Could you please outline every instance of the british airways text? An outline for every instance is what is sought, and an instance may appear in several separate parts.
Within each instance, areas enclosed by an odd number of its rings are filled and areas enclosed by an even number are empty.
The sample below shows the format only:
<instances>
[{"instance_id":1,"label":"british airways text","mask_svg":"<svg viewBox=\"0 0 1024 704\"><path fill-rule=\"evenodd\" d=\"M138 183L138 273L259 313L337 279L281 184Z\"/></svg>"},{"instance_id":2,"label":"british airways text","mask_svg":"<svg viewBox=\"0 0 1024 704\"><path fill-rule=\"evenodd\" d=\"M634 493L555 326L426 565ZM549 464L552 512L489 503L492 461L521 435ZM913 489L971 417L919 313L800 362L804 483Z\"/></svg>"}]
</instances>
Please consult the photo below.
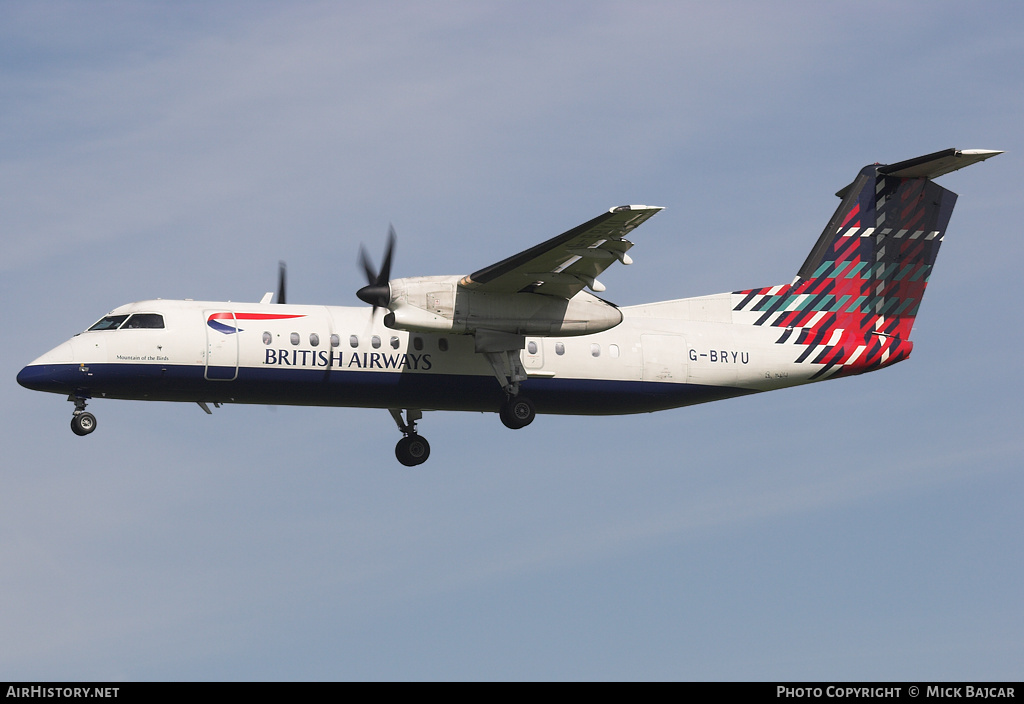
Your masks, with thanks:
<instances>
[{"instance_id":1,"label":"british airways text","mask_svg":"<svg viewBox=\"0 0 1024 704\"><path fill-rule=\"evenodd\" d=\"M431 354L416 354L373 352L359 352L347 353L322 350L310 350L266 349L264 364L269 365L322 368L329 367L340 369L344 368L373 369L404 369L425 371L432 369Z\"/></svg>"}]
</instances>

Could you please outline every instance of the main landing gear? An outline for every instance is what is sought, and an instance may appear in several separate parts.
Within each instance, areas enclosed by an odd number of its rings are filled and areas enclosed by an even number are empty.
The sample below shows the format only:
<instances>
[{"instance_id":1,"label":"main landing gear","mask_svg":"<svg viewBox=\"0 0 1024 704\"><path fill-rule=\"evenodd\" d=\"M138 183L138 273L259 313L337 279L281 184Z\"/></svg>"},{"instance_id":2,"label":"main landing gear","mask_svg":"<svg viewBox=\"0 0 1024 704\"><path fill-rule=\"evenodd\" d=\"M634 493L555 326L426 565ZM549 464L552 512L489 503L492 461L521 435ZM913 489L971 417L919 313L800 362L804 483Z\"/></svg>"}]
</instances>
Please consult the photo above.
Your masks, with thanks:
<instances>
[{"instance_id":1,"label":"main landing gear","mask_svg":"<svg viewBox=\"0 0 1024 704\"><path fill-rule=\"evenodd\" d=\"M499 416L503 424L510 429L520 429L531 423L535 417L535 409L531 400L525 396L513 395L509 395L503 403L499 412Z\"/></svg>"},{"instance_id":2,"label":"main landing gear","mask_svg":"<svg viewBox=\"0 0 1024 704\"><path fill-rule=\"evenodd\" d=\"M83 397L70 396L68 400L75 402L75 410L71 422L71 429L77 436L84 436L90 434L95 430L97 421L93 414L85 411L86 401Z\"/></svg>"},{"instance_id":3,"label":"main landing gear","mask_svg":"<svg viewBox=\"0 0 1024 704\"><path fill-rule=\"evenodd\" d=\"M499 416L503 424L510 429L520 429L530 424L535 419L535 407L530 399L520 394L520 382L527 380L527 375L519 357L519 350L504 350L497 352L484 352L486 358L490 364L496 378L507 396L499 410Z\"/></svg>"},{"instance_id":4,"label":"main landing gear","mask_svg":"<svg viewBox=\"0 0 1024 704\"><path fill-rule=\"evenodd\" d=\"M536 416L534 404L529 398L520 394L520 384L528 378L520 358L520 352L525 346L525 337L518 335L478 329L474 334L475 352L483 354L490 365L495 377L506 396L499 409L499 416L503 424L510 429L520 429L530 424ZM429 443L416 432L416 422L422 418L422 411L418 409L404 409L405 417L403 421L403 409L388 409L404 437L396 444L395 453L399 463L410 467L420 465L428 459L430 451Z\"/></svg>"},{"instance_id":5,"label":"main landing gear","mask_svg":"<svg viewBox=\"0 0 1024 704\"><path fill-rule=\"evenodd\" d=\"M406 420L402 421L402 409L388 409L404 437L397 443L395 450L396 457L401 464L410 467L420 465L428 459L430 452L430 447L428 441L416 432L416 422L422 418L422 411L417 409L405 409Z\"/></svg>"}]
</instances>

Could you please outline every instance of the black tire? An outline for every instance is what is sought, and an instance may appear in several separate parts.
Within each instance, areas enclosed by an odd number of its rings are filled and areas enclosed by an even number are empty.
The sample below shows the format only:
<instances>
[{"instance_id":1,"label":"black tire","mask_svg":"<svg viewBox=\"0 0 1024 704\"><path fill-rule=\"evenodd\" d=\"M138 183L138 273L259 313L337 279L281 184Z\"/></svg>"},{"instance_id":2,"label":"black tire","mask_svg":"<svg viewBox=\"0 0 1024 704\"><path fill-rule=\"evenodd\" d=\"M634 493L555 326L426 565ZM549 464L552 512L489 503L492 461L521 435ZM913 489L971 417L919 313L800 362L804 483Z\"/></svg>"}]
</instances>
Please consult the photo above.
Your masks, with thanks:
<instances>
[{"instance_id":1,"label":"black tire","mask_svg":"<svg viewBox=\"0 0 1024 704\"><path fill-rule=\"evenodd\" d=\"M501 420L504 425L511 429L520 429L532 423L535 417L535 409L531 400L524 396L514 396L508 398L501 408L499 414Z\"/></svg>"},{"instance_id":2,"label":"black tire","mask_svg":"<svg viewBox=\"0 0 1024 704\"><path fill-rule=\"evenodd\" d=\"M82 412L73 415L71 422L71 428L74 433L79 436L84 436L93 432L96 427L96 419L94 415L88 412Z\"/></svg>"},{"instance_id":3,"label":"black tire","mask_svg":"<svg viewBox=\"0 0 1024 704\"><path fill-rule=\"evenodd\" d=\"M417 466L423 463L428 459L430 452L430 446L424 437L414 434L402 438L396 446L395 451L396 457L401 464L408 467Z\"/></svg>"}]
</instances>

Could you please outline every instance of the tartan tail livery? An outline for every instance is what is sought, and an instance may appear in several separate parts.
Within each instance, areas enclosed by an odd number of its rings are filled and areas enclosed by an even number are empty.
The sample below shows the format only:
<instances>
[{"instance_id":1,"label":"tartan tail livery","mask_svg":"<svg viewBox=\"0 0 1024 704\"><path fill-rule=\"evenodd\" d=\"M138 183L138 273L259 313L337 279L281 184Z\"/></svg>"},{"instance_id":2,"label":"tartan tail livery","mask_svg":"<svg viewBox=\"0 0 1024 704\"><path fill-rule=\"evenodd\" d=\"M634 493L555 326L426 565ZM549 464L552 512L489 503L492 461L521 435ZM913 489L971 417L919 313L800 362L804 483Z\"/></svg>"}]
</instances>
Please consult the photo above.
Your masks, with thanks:
<instances>
[{"instance_id":1,"label":"tartan tail livery","mask_svg":"<svg viewBox=\"0 0 1024 704\"><path fill-rule=\"evenodd\" d=\"M799 351L794 362L821 365L807 380L811 381L871 371L907 359L914 345L908 340L958 195L932 182L934 178L1002 153L998 151L950 149L889 165L864 166L853 182L835 194L843 199L792 283L787 285L737 292L741 299L734 311L754 314L752 324L779 328L778 344L797 344Z\"/></svg>"}]
</instances>

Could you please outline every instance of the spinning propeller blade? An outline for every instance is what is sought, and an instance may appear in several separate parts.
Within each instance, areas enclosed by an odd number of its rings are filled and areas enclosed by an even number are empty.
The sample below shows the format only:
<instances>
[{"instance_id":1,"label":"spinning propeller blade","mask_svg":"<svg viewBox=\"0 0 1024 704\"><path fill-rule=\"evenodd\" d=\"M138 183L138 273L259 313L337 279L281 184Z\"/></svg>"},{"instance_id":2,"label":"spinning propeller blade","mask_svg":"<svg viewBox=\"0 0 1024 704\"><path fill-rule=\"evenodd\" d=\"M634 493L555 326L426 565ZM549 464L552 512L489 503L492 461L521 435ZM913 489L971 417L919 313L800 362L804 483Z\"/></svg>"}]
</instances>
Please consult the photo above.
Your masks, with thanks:
<instances>
[{"instance_id":1,"label":"spinning propeller blade","mask_svg":"<svg viewBox=\"0 0 1024 704\"><path fill-rule=\"evenodd\" d=\"M376 273L364 247L360 246L360 262L367 279L367 285L359 289L356 294L358 298L364 302L373 306L375 312L377 308L387 308L391 298L389 282L396 237L393 226L389 226L388 240L382 265L380 271Z\"/></svg>"}]
</instances>

